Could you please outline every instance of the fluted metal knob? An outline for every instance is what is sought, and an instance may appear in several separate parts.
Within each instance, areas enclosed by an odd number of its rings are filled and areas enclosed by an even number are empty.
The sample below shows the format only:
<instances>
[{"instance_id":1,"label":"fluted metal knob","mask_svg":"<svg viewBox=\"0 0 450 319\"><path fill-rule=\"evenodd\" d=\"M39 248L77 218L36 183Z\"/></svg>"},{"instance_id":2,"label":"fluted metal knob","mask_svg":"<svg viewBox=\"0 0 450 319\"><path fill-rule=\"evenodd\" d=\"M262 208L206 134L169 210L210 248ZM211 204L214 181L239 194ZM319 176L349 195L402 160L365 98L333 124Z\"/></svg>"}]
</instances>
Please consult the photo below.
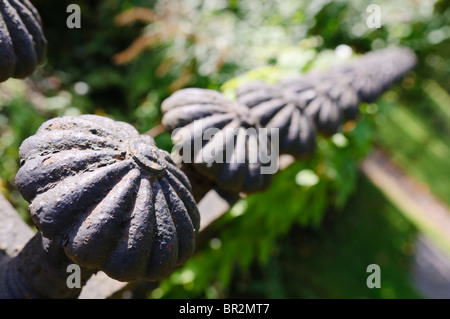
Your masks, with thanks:
<instances>
[{"instance_id":1,"label":"fluted metal knob","mask_svg":"<svg viewBox=\"0 0 450 319\"><path fill-rule=\"evenodd\" d=\"M131 125L95 115L56 118L43 124L35 135L25 140L20 149L21 167L16 177L16 183L23 197L29 201L32 220L45 237L60 242L69 258L85 268L102 270L115 279L129 281L139 278L157 280L165 277L177 266L181 265L192 255L195 245L195 235L199 227L199 215L196 204L192 196L190 183L186 177L174 164L168 153L157 148L152 138L138 133Z\"/></svg>"},{"instance_id":2,"label":"fluted metal knob","mask_svg":"<svg viewBox=\"0 0 450 319\"><path fill-rule=\"evenodd\" d=\"M275 155L270 158L263 156L271 154L271 144L269 135L262 137L261 126L257 119L250 111L248 107L230 100L219 92L205 89L188 88L176 92L162 103L163 118L162 122L168 132L173 132L172 136L175 143L183 145L185 154L179 154L182 158L180 162L192 166L195 171L218 184L223 190L248 193L263 191L270 186L272 179L272 174L265 174L261 168L271 166L277 159ZM186 156L186 150L191 154Z\"/></svg>"},{"instance_id":3,"label":"fluted metal knob","mask_svg":"<svg viewBox=\"0 0 450 319\"><path fill-rule=\"evenodd\" d=\"M24 78L32 74L38 65L43 62L46 53L47 41L43 32L41 19L38 12L28 0L0 0L0 82L4 81L11 77L16 78Z\"/></svg>"}]
</instances>

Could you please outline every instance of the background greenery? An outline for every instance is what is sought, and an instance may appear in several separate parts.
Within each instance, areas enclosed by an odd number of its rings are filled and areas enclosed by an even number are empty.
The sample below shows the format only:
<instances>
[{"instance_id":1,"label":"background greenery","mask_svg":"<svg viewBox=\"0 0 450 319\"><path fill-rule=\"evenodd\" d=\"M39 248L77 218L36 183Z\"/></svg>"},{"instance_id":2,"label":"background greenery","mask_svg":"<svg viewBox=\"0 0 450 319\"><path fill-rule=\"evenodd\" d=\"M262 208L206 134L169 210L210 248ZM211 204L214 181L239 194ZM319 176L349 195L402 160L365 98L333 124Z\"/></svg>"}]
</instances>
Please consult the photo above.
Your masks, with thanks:
<instances>
[{"instance_id":1,"label":"background greenery","mask_svg":"<svg viewBox=\"0 0 450 319\"><path fill-rule=\"evenodd\" d=\"M144 132L158 125L161 117L159 106L162 100L178 89L189 86L221 90L231 95L238 84L254 79L273 80L288 73L299 73L328 67L369 51L393 45L402 45L415 50L419 62L417 68L374 103L361 105L361 115L357 122L346 123L342 132L329 139L319 137L317 154L310 160L296 163L276 176L274 184L268 192L251 196L235 205L232 209L200 236L196 255L157 287L145 290L142 296L153 298L191 297L338 298L404 298L423 297L412 284L411 267L417 230L358 170L358 163L374 145L383 148L402 169L425 184L436 195L450 205L450 190L448 186L450 145L450 63L450 3L446 1L396 0L392 1L220 0L171 0L33 1L42 16L49 45L47 62L27 81L10 80L0 85L0 189L28 222L27 204L14 187L14 177L18 169L18 148L23 140L34 133L42 122L56 116L95 113L133 124L139 131ZM366 266L377 262L383 269L382 289L366 288ZM71 3L80 4L82 14L81 29L68 29L66 7ZM371 3L377 3L381 9L382 28L368 29L366 8ZM163 133L156 137L159 147L171 150L170 135ZM352 57L342 56L342 48L352 50Z\"/></svg>"}]
</instances>

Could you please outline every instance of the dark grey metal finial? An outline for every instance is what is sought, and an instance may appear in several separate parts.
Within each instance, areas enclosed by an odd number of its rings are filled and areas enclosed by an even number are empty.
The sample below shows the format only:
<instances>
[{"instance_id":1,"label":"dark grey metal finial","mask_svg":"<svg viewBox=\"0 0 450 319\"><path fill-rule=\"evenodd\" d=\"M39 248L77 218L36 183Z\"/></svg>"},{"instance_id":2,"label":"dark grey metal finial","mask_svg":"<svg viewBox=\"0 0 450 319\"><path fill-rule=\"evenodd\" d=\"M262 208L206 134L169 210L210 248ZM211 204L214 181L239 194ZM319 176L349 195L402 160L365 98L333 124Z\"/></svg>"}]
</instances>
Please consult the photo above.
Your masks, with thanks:
<instances>
[{"instance_id":1,"label":"dark grey metal finial","mask_svg":"<svg viewBox=\"0 0 450 319\"><path fill-rule=\"evenodd\" d=\"M49 297L65 296L64 292L70 294L61 276L67 277L66 269L68 264L75 263L81 266L86 279L98 270L102 270L111 277L120 281L145 280L158 280L165 277L190 257L194 251L196 234L199 227L199 215L188 179L174 164L168 153L157 148L152 138L138 133L131 125L95 115L56 118L43 124L35 135L24 141L20 149L21 167L16 177L16 183L23 197L30 202L30 211L33 221L40 232L10 264L5 271L11 275L8 285L13 297L22 286L31 285L24 293L24 297L44 296ZM41 285L33 286L33 276L48 276L49 281L64 291L56 295L56 288L49 291ZM25 266L26 260L40 259L36 263L43 273Z\"/></svg>"},{"instance_id":2,"label":"dark grey metal finial","mask_svg":"<svg viewBox=\"0 0 450 319\"><path fill-rule=\"evenodd\" d=\"M261 168L273 164L272 162L263 163L260 157L256 156L254 161L250 160L256 152L261 151L265 154L270 154L271 148L270 137L264 140L260 139L260 130L261 126L257 119L246 106L230 100L219 92L211 90L192 88L177 91L162 103L163 118L162 122L168 132L173 133L174 141L185 148L184 153L188 150L190 154L174 154L183 157L182 165L192 167L185 169L192 174L196 173L210 180L223 189L228 191L249 193L263 191L270 186L273 174L261 174ZM272 156L276 162L276 157Z\"/></svg>"},{"instance_id":3,"label":"dark grey metal finial","mask_svg":"<svg viewBox=\"0 0 450 319\"><path fill-rule=\"evenodd\" d=\"M0 82L4 81L11 77L18 78L24 78L32 74L37 66L42 63L45 57L47 45L47 41L43 32L41 19L38 12L29 1L9 0L0 0Z\"/></svg>"}]
</instances>

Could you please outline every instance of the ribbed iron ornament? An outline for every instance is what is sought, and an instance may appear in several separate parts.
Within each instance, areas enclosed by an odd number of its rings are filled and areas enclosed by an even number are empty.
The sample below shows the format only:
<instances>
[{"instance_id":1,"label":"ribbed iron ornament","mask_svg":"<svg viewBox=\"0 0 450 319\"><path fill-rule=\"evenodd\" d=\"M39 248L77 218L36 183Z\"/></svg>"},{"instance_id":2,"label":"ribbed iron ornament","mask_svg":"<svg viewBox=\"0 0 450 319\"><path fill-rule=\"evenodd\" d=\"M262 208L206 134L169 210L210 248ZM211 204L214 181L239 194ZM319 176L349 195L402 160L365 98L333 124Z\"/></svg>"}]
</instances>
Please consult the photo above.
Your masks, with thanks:
<instances>
[{"instance_id":1,"label":"ribbed iron ornament","mask_svg":"<svg viewBox=\"0 0 450 319\"><path fill-rule=\"evenodd\" d=\"M293 155L298 158L306 158L314 153L316 142L316 129L311 117L305 111L306 104L297 99L294 93L285 89L280 86L267 84L262 82L252 82L240 87L237 91L237 98L238 102L249 107L253 116L266 128L279 128L278 136L280 153L287 153Z\"/></svg>"},{"instance_id":2,"label":"ribbed iron ornament","mask_svg":"<svg viewBox=\"0 0 450 319\"><path fill-rule=\"evenodd\" d=\"M31 75L39 64L43 62L46 53L47 41L42 29L42 22L39 14L29 0L0 0L0 83L11 77L16 78L24 78Z\"/></svg>"},{"instance_id":3,"label":"ribbed iron ornament","mask_svg":"<svg viewBox=\"0 0 450 319\"><path fill-rule=\"evenodd\" d=\"M337 133L346 121L356 119L359 113L359 105L363 102L373 102L386 90L393 84L400 79L415 66L416 58L413 52L405 48L391 48L368 53L353 60L347 64L334 67L329 70L320 72L313 72L285 78L274 84L259 82L250 82L240 87L237 91L237 98L238 102L250 108L252 114L264 127L273 128L279 128L280 152L292 155L299 159L312 155L315 149L317 132L327 137Z\"/></svg>"},{"instance_id":4,"label":"ribbed iron ornament","mask_svg":"<svg viewBox=\"0 0 450 319\"><path fill-rule=\"evenodd\" d=\"M401 47L392 47L366 53L356 58L348 63L334 67L329 70L329 74L334 77L346 77L351 79L350 85L357 94L362 102L372 103L384 92L396 82L400 80L410 71L416 66L417 59L413 51L407 48Z\"/></svg>"},{"instance_id":5,"label":"ribbed iron ornament","mask_svg":"<svg viewBox=\"0 0 450 319\"><path fill-rule=\"evenodd\" d=\"M16 177L16 183L23 197L28 201L32 220L45 237L61 242L68 257L83 267L102 270L114 279L129 281L139 278L157 280L165 277L192 255L195 245L195 235L199 227L199 215L188 179L173 163L168 153L157 148L152 138L138 133L131 125L95 115L83 115L76 117L64 117L52 119L41 126L35 135L25 140L20 148L21 167Z\"/></svg>"},{"instance_id":6,"label":"ribbed iron ornament","mask_svg":"<svg viewBox=\"0 0 450 319\"><path fill-rule=\"evenodd\" d=\"M230 100L219 92L211 90L192 88L179 90L163 102L161 107L163 114L162 122L167 131L172 134L174 142L184 146L184 151L188 150L191 155L180 154L182 165L190 165L199 174L213 181L223 189L228 191L250 193L264 191L270 186L273 174L264 174L262 168L272 165L275 159L263 155L271 155L271 143L269 135L263 138L260 124L247 107L243 105Z\"/></svg>"},{"instance_id":7,"label":"ribbed iron ornament","mask_svg":"<svg viewBox=\"0 0 450 319\"><path fill-rule=\"evenodd\" d=\"M357 93L353 88L351 84L352 78L346 74L335 74L331 72L315 72L301 76L291 77L284 79L279 83L279 87L294 94L294 98L298 104L303 105L306 114L312 118L319 132L326 136L332 135L338 131L343 122L355 119L359 112L359 106L361 101Z\"/></svg>"}]
</instances>

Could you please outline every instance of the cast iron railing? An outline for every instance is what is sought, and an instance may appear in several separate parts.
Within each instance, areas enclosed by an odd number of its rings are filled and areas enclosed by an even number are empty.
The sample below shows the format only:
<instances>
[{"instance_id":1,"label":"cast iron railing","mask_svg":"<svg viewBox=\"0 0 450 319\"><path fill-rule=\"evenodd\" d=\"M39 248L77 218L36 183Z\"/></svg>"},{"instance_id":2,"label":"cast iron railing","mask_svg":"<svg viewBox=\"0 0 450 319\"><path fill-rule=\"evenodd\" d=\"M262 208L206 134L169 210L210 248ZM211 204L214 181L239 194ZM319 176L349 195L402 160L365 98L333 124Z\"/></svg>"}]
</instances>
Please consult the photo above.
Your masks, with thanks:
<instances>
[{"instance_id":1,"label":"cast iron railing","mask_svg":"<svg viewBox=\"0 0 450 319\"><path fill-rule=\"evenodd\" d=\"M388 48L363 55L346 64L321 73L310 73L292 78L286 78L275 84L253 82L238 88L236 100L230 100L218 91L193 88L179 90L162 103L162 123L179 151L171 155L157 148L152 137L140 134L129 124L94 115L55 118L44 123L36 134L23 141L20 150L20 168L16 177L16 184L23 197L30 203L29 210L38 231L35 235L4 198L0 197L0 298L78 298L82 289L67 286L68 266L75 263L80 266L82 287L92 276L89 286L97 297L108 297L100 290L111 284L108 294L124 286L92 275L101 272L120 282L143 280L155 281L166 277L193 254L196 234L228 209L243 195L269 190L273 174L271 168L281 169L294 161L310 157L314 153L317 134L332 136L346 121L357 119L359 104L373 101L414 67L416 60L414 53L405 48ZM30 75L44 56L46 43L38 13L28 1L2 1L0 5L0 37L7 44L0 49L2 55L0 80ZM215 132L207 140L201 139L208 130Z\"/></svg>"}]
</instances>

